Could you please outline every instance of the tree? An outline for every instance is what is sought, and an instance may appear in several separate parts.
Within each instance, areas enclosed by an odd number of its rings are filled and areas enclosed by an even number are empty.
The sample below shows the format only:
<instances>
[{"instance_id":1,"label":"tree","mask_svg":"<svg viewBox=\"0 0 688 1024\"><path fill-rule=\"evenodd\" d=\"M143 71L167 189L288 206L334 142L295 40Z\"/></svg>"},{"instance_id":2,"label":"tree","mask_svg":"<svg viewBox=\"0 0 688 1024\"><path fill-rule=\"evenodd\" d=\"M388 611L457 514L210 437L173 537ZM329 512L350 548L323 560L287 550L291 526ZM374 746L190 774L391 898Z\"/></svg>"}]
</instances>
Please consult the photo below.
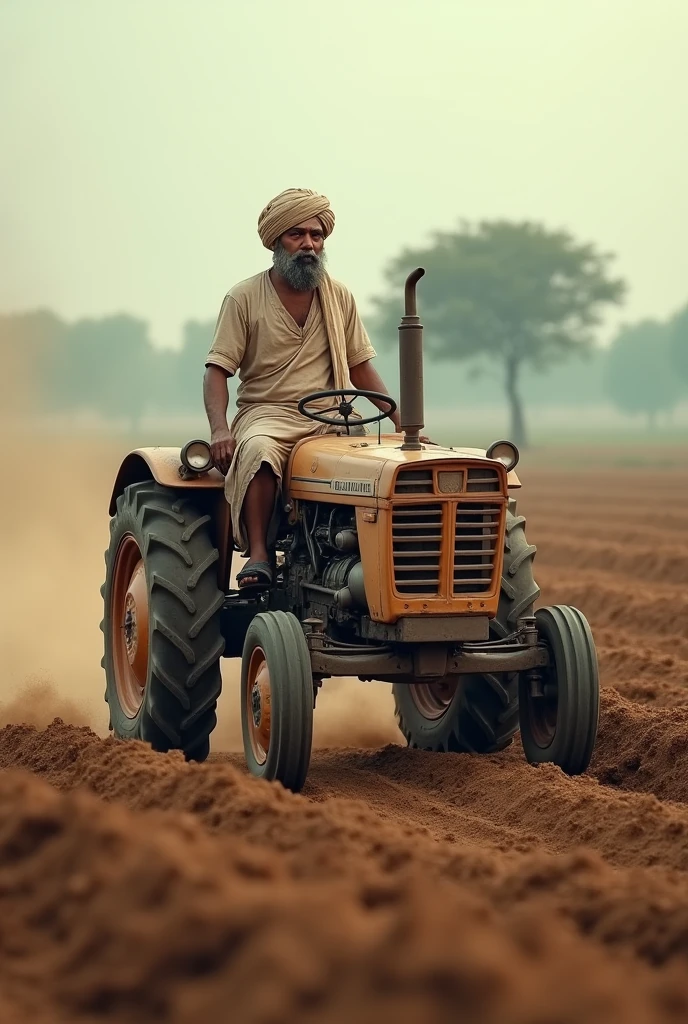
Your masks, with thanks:
<instances>
[{"instance_id":1,"label":"tree","mask_svg":"<svg viewBox=\"0 0 688 1024\"><path fill-rule=\"evenodd\" d=\"M60 396L56 393L53 383L54 370L61 356L66 326L56 315L46 309L0 317L0 409L3 414L30 415L40 411L51 410L60 407Z\"/></svg>"},{"instance_id":2,"label":"tree","mask_svg":"<svg viewBox=\"0 0 688 1024\"><path fill-rule=\"evenodd\" d=\"M460 231L434 234L431 246L406 250L392 261L384 275L395 296L376 299L379 327L389 334L398 323L402 311L400 298L402 282L410 270L421 265L428 272L422 283L421 319L426 327L428 351L438 359L451 360L473 359L477 364L489 362L499 364L511 415L511 437L519 446L526 443L526 428L519 384L522 368L529 363L539 371L575 352L590 350L605 305L623 301L625 283L607 276L611 255L598 252L592 244L579 244L565 231L549 231L537 224L496 221L462 226Z\"/></svg>"},{"instance_id":3,"label":"tree","mask_svg":"<svg viewBox=\"0 0 688 1024\"><path fill-rule=\"evenodd\" d=\"M675 315L670 324L670 352L672 365L688 388L688 305Z\"/></svg>"},{"instance_id":4,"label":"tree","mask_svg":"<svg viewBox=\"0 0 688 1024\"><path fill-rule=\"evenodd\" d=\"M648 426L653 427L658 413L671 411L680 399L684 387L672 370L670 355L671 331L667 325L653 320L646 320L634 325L624 327L614 341L609 351L605 374L605 389L609 397L620 410L629 414L643 414L647 416Z\"/></svg>"},{"instance_id":5,"label":"tree","mask_svg":"<svg viewBox=\"0 0 688 1024\"><path fill-rule=\"evenodd\" d=\"M135 429L143 413L150 405L155 382L153 357L154 353L149 337L147 323L126 314L120 314L98 319L83 319L71 325L66 331L63 346L64 352L58 368L57 384L68 408L99 412L108 417L128 419Z\"/></svg>"}]
</instances>

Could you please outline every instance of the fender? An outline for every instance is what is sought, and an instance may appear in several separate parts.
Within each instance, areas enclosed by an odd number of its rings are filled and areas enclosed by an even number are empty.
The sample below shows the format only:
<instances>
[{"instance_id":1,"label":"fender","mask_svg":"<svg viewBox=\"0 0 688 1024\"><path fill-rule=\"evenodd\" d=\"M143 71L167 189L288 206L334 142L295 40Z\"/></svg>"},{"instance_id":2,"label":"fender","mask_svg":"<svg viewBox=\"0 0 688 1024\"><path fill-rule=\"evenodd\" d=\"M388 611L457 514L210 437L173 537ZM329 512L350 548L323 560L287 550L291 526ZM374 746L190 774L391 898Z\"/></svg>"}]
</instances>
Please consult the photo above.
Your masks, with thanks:
<instances>
[{"instance_id":1,"label":"fender","mask_svg":"<svg viewBox=\"0 0 688 1024\"><path fill-rule=\"evenodd\" d=\"M114 485L109 507L110 516L115 515L117 499L128 485L152 478L158 483L169 488L198 490L217 489L224 489L224 477L214 468L198 477L184 479L178 474L181 467L180 454L181 449L177 447L149 447L132 450L121 463Z\"/></svg>"},{"instance_id":2,"label":"fender","mask_svg":"<svg viewBox=\"0 0 688 1024\"><path fill-rule=\"evenodd\" d=\"M221 473L215 468L197 477L183 478L179 473L181 466L179 447L148 447L135 449L128 453L120 465L115 481L109 505L109 516L115 515L117 499L127 486L152 478L162 486L189 492L190 497L193 493L202 493L205 502L212 502L212 519L216 533L215 540L220 556L218 564L218 586L226 593L229 588L233 546L230 511L224 495L225 480Z\"/></svg>"}]
</instances>

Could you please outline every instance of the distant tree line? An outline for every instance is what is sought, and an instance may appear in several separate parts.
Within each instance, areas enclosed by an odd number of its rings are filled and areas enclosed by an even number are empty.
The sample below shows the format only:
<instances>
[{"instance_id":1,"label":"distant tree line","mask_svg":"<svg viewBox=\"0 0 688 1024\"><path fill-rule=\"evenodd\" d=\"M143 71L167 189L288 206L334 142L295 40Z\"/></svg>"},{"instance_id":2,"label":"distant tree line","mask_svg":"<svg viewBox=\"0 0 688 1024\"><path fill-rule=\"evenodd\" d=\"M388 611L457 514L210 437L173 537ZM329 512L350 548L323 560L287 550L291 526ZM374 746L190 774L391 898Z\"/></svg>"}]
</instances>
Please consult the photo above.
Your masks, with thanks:
<instances>
[{"instance_id":1,"label":"distant tree line","mask_svg":"<svg viewBox=\"0 0 688 1024\"><path fill-rule=\"evenodd\" d=\"M668 415L688 394L688 305L666 321L647 320L622 327L610 347L600 348L595 333L606 306L622 302L626 284L609 273L610 257L562 232L548 231L538 225L493 222L438 235L427 248L403 251L386 269L387 293L374 301L374 314L365 320L379 353L378 366L393 393L398 388L397 327L403 308L402 281L410 269L421 264L428 272L419 287L419 303L426 339L426 404L440 409L505 401L511 411L511 437L522 445L527 439L525 407L541 405L580 406L610 400L623 414L644 416L650 428L660 415ZM12 392L13 381L25 413L95 413L136 426L142 415L203 416L201 384L205 359L211 343L215 320L185 322L177 350L153 347L147 322L124 313L67 323L46 309L0 318L0 357L3 370L3 394Z\"/></svg>"},{"instance_id":2,"label":"distant tree line","mask_svg":"<svg viewBox=\"0 0 688 1024\"><path fill-rule=\"evenodd\" d=\"M144 414L184 415L203 414L201 382L215 322L188 321L184 324L182 342L178 349L162 349L152 345L148 323L127 313L67 323L50 311L41 310L12 316L0 316L0 359L6 373L18 375L17 388L26 413L95 413L114 420L125 420L134 427Z\"/></svg>"}]
</instances>

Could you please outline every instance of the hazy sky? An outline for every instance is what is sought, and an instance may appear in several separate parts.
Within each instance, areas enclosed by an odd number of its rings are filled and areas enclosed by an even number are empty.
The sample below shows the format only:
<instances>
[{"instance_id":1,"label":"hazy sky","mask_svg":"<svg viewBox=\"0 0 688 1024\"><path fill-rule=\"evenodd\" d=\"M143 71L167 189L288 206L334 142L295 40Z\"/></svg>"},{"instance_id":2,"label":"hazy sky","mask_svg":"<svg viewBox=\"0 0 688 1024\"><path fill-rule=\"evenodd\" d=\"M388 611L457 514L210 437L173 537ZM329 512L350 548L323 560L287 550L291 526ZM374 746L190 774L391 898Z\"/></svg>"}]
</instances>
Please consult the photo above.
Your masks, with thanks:
<instances>
[{"instance_id":1,"label":"hazy sky","mask_svg":"<svg viewBox=\"0 0 688 1024\"><path fill-rule=\"evenodd\" d=\"M212 0L0 0L0 311L49 306L68 318L126 310L151 320L155 342L176 345L184 318L214 318L227 287L266 266L269 257L256 236L256 217L267 200L287 186L312 187L329 195L338 221L328 247L331 272L352 287L364 313L368 297L380 288L383 264L404 245L423 243L430 231L455 225L459 218L530 218L567 229L618 254L618 267L632 287L623 318L666 315L688 300L688 131L687 1L679 0Z\"/></svg>"}]
</instances>

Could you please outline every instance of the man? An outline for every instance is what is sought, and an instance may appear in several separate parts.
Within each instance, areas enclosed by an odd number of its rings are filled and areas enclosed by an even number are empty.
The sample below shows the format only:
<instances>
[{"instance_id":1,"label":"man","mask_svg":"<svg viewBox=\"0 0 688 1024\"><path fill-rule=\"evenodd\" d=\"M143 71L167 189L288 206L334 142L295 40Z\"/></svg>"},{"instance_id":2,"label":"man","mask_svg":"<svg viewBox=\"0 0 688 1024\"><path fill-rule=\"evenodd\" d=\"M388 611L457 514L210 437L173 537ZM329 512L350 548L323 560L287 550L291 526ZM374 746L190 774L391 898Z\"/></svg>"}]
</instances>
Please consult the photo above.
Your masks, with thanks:
<instances>
[{"instance_id":1,"label":"man","mask_svg":"<svg viewBox=\"0 0 688 1024\"><path fill-rule=\"evenodd\" d=\"M227 293L219 315L204 377L204 399L211 432L211 450L216 467L226 476L225 494L230 504L234 538L249 559L237 578L240 586L269 586L272 582L268 534L290 451L299 439L333 429L309 420L298 412L297 401L311 393L343 387L389 393L371 362L376 354L362 324L351 292L326 273L324 242L334 228L335 218L327 198L307 189L287 189L269 203L258 218L258 233L265 247L273 252L273 267L236 285ZM241 382L237 391L237 413L230 427L227 423L228 378L238 372ZM390 416L396 432L401 429L398 411ZM331 398L322 404L331 407Z\"/></svg>"}]
</instances>

